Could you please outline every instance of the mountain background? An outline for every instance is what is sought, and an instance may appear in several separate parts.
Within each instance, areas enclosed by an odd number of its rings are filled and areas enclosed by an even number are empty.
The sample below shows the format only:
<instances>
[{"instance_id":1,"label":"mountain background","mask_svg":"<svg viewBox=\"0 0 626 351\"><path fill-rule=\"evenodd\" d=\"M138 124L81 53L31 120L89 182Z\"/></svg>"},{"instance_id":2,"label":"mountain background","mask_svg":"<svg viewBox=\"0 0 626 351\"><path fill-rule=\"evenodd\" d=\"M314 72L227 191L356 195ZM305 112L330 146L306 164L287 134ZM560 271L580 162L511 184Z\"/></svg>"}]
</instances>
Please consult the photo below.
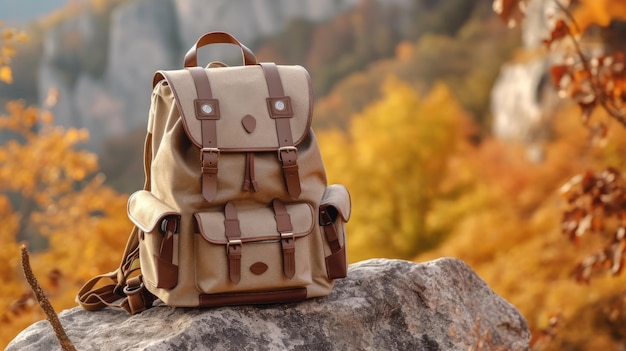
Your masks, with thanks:
<instances>
[{"instance_id":1,"label":"mountain background","mask_svg":"<svg viewBox=\"0 0 626 351\"><path fill-rule=\"evenodd\" d=\"M201 34L214 30L228 31L254 50L260 60L306 66L313 79L315 96L320 102L353 73L366 69L374 62L395 57L399 42L417 43L419 55L406 65L412 69L399 72L403 79L426 91L436 80L447 80L459 87L453 91L480 124L489 120L489 90L499 71L500 67L518 41L515 31L504 31L495 20L489 2L473 0L432 1L428 0L311 0L294 2L289 0L221 1L183 0L102 0L89 2L72 1L50 16L24 24L32 40L20 49L13 65L15 84L0 86L0 96L5 99L23 99L30 103L43 105L50 91L59 97L52 109L58 125L86 128L90 133L89 149L98 153L109 183L122 191L129 192L142 185L141 148L149 104L151 77L155 70L181 68L183 54ZM344 126L352 113L377 96L381 78L388 72L361 88L360 94L351 94L350 109L320 107L315 109L315 126L321 128ZM214 45L200 51L200 61L223 60L230 64L239 64L238 53L233 45ZM472 52L472 41L489 39L495 44L484 48L485 52ZM11 8L26 10L27 1L21 6Z\"/></svg>"}]
</instances>

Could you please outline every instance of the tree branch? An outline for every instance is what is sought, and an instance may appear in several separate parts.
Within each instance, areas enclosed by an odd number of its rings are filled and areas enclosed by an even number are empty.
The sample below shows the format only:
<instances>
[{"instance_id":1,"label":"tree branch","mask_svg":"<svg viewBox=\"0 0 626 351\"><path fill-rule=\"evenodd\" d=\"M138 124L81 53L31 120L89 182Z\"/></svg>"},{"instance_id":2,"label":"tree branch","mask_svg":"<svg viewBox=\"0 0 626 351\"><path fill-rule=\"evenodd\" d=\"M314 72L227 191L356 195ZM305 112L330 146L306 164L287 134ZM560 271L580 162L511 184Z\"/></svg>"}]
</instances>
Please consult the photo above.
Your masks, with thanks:
<instances>
[{"instance_id":1,"label":"tree branch","mask_svg":"<svg viewBox=\"0 0 626 351\"><path fill-rule=\"evenodd\" d=\"M55 311L50 302L45 295L45 293L39 284L31 269L28 251L25 245L20 246L21 254L22 267L26 278L33 291L40 306L45 313L49 322L50 322L63 350L66 351L76 351L74 346L62 326Z\"/></svg>"}]
</instances>

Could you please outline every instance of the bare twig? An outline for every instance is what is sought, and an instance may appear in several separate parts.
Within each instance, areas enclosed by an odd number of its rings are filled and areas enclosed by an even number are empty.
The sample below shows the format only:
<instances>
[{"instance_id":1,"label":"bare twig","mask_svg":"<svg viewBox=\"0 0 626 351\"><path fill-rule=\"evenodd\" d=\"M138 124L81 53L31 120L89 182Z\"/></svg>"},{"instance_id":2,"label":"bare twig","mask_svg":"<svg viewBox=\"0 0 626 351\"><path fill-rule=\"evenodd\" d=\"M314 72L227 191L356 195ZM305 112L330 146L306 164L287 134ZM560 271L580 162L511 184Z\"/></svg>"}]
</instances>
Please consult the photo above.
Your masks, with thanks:
<instances>
[{"instance_id":1,"label":"bare twig","mask_svg":"<svg viewBox=\"0 0 626 351\"><path fill-rule=\"evenodd\" d=\"M64 351L76 351L74 346L62 326L55 311L50 302L45 295L45 293L39 284L31 269L28 251L25 245L20 246L21 253L22 267L26 278L33 291L40 306L45 313L49 322L52 326L61 346Z\"/></svg>"}]
</instances>

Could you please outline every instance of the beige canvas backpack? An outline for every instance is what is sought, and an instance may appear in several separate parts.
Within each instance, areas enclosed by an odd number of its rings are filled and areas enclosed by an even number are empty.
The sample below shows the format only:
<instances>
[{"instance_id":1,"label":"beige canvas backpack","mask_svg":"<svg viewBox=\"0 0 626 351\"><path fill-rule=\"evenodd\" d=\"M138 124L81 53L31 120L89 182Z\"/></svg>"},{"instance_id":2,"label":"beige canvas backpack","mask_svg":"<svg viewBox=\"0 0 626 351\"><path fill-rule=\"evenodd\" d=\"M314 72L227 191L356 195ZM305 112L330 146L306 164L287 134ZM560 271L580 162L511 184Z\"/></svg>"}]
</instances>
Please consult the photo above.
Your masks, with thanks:
<instances>
[{"instance_id":1,"label":"beige canvas backpack","mask_svg":"<svg viewBox=\"0 0 626 351\"><path fill-rule=\"evenodd\" d=\"M119 306L134 314L152 306L156 298L170 306L211 306L292 302L330 294L334 280L347 276L345 225L350 215L350 198L347 189L340 185L328 186L320 152L311 125L313 100L310 77L303 67L258 63L253 53L228 33L212 32L201 37L184 57L184 69L155 72L144 153L145 188L131 195L128 202L128 216L135 226L131 234L120 266L116 271L95 277L78 292L77 300L86 310L98 310L108 306ZM213 43L227 43L239 46L243 55L244 66L228 67L221 63L212 63L206 68L197 67L197 49Z\"/></svg>"}]
</instances>

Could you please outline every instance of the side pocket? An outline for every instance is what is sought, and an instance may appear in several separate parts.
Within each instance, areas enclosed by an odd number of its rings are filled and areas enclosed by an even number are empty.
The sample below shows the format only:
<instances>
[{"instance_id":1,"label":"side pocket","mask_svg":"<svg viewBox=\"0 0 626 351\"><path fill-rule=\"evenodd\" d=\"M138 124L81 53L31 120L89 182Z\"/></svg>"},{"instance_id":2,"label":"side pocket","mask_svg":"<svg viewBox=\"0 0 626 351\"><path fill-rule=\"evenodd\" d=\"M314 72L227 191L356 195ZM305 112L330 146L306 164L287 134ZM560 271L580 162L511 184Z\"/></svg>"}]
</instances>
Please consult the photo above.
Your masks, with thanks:
<instances>
[{"instance_id":1,"label":"side pocket","mask_svg":"<svg viewBox=\"0 0 626 351\"><path fill-rule=\"evenodd\" d=\"M346 241L346 237L345 226L350 217L351 205L350 196L348 190L342 185L335 184L329 186L326 190L319 208L319 222L321 230L330 250L330 254L325 257L328 279L346 278L347 274Z\"/></svg>"},{"instance_id":2,"label":"side pocket","mask_svg":"<svg viewBox=\"0 0 626 351\"><path fill-rule=\"evenodd\" d=\"M178 250L180 214L172 208L155 197L150 191L140 190L131 195L128 202L128 217L140 230L139 240L140 262L144 280L153 287L158 288L171 289L177 286L178 280Z\"/></svg>"}]
</instances>

